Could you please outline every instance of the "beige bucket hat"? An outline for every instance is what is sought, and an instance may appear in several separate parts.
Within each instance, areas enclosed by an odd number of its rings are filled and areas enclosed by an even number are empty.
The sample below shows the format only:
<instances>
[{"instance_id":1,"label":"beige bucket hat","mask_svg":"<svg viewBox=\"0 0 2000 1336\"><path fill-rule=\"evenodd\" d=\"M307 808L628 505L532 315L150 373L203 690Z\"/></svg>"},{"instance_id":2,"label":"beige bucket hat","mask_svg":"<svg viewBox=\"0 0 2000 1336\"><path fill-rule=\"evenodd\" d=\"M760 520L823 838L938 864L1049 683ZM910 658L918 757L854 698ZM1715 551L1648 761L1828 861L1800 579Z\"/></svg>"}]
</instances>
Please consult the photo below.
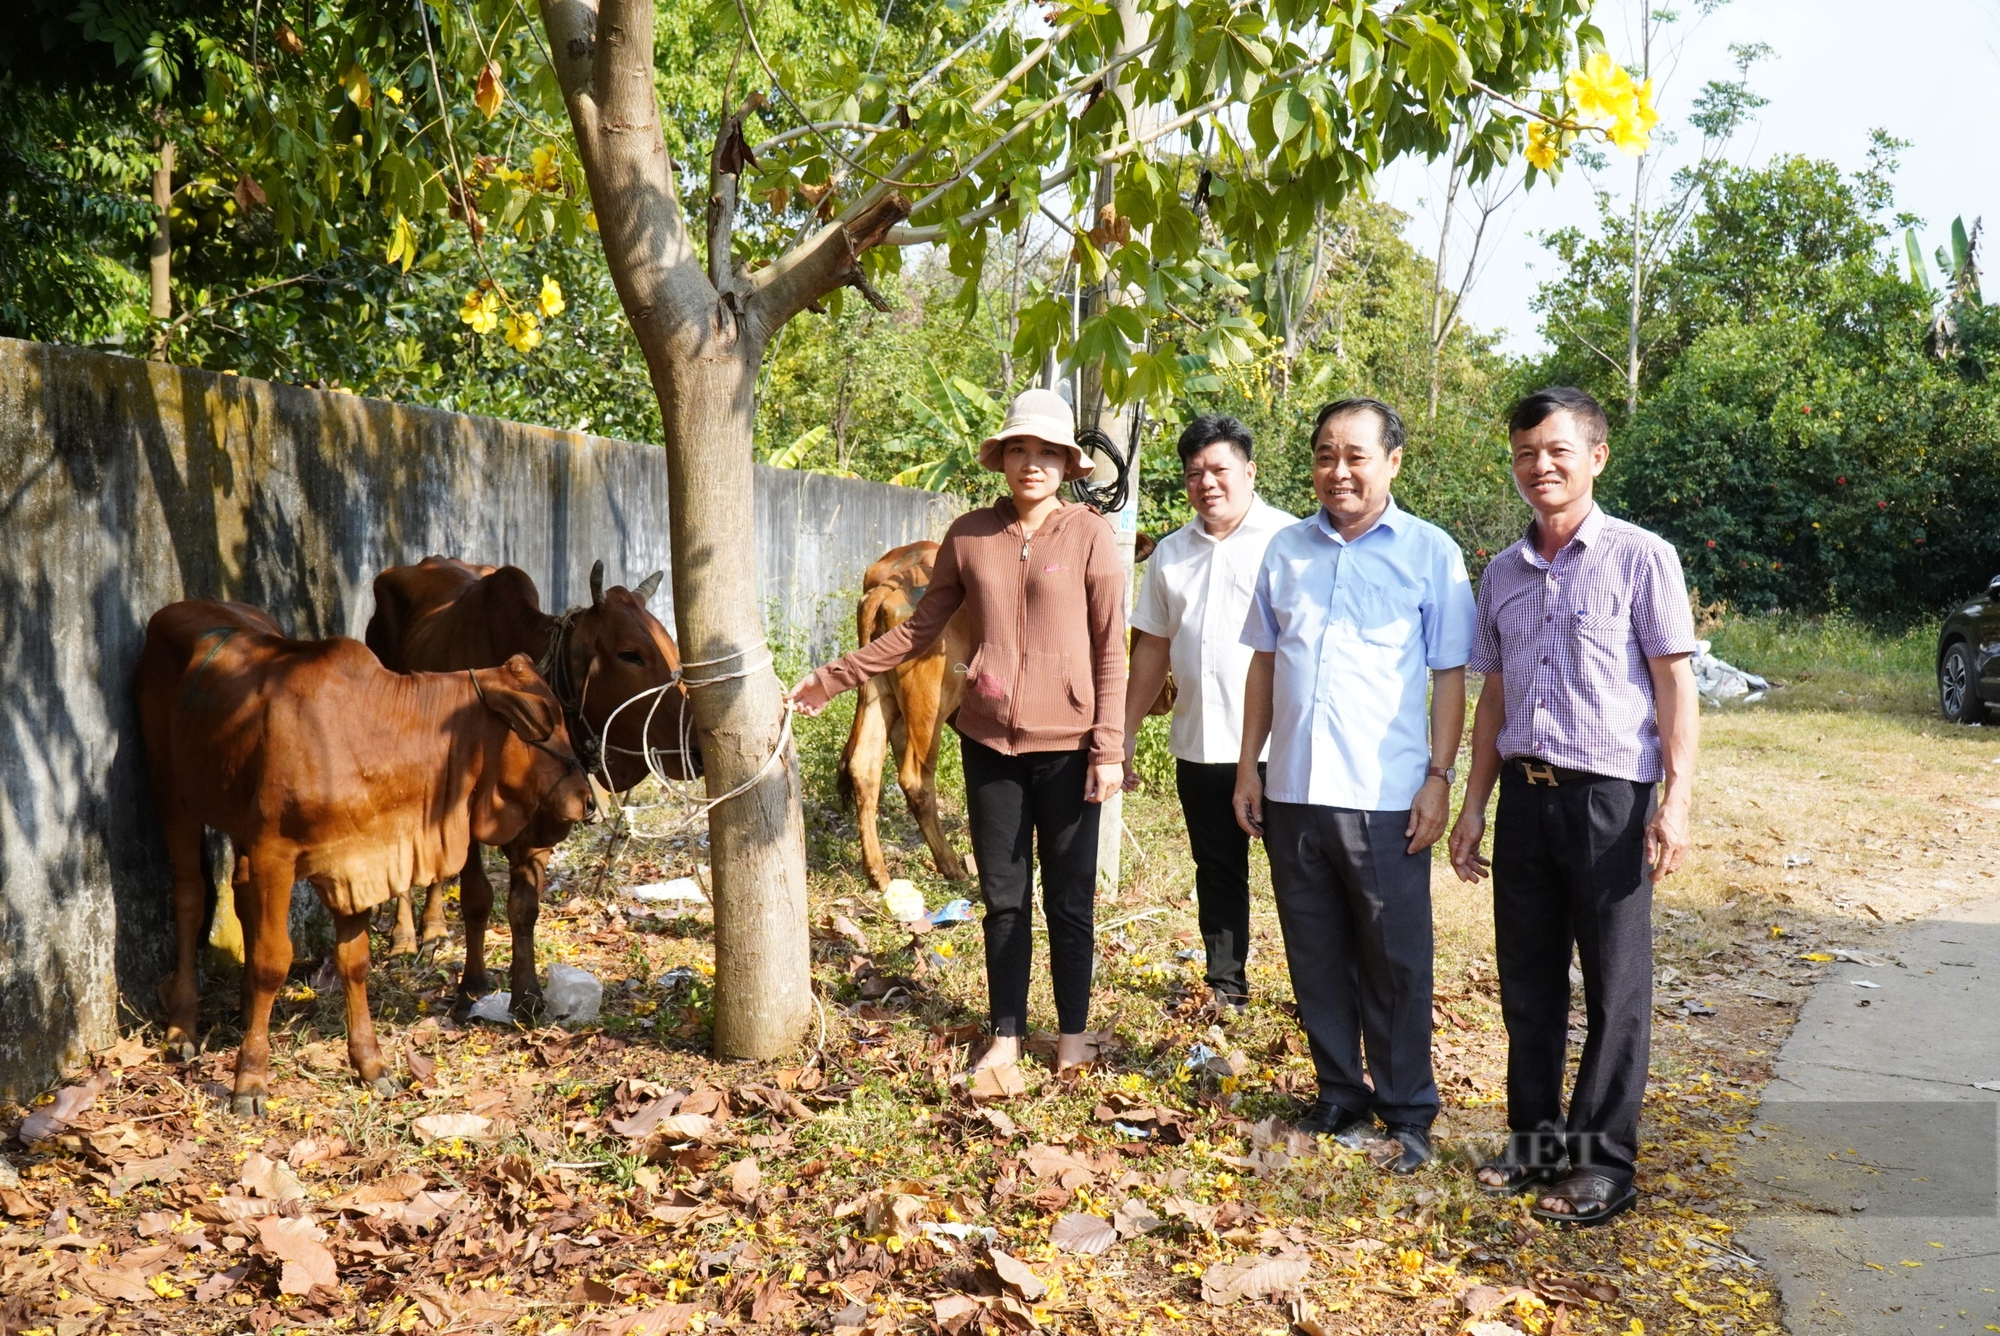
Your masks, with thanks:
<instances>
[{"instance_id":1,"label":"beige bucket hat","mask_svg":"<svg viewBox=\"0 0 2000 1336\"><path fill-rule=\"evenodd\" d=\"M1002 471L1003 441L1017 437L1031 437L1066 449L1070 457L1064 480L1071 481L1089 476L1093 466L1075 440L1073 413L1068 403L1057 393L1051 390L1036 388L1024 391L1011 402L1005 419L995 433L982 442L979 452L980 466L992 471Z\"/></svg>"}]
</instances>

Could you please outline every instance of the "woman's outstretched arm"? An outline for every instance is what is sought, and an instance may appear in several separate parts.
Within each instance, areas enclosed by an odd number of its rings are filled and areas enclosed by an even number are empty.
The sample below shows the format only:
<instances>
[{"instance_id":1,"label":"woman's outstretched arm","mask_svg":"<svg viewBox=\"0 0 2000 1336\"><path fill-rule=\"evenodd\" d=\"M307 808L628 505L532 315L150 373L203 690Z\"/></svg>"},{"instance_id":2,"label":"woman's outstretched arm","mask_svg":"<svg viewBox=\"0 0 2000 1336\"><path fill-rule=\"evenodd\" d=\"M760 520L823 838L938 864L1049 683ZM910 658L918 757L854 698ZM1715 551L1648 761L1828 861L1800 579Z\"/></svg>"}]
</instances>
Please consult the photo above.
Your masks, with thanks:
<instances>
[{"instance_id":1,"label":"woman's outstretched arm","mask_svg":"<svg viewBox=\"0 0 2000 1336\"><path fill-rule=\"evenodd\" d=\"M832 698L928 650L963 603L965 594L952 534L947 532L934 566L931 581L913 614L904 622L864 646L808 674L786 697L797 710L809 717L818 714Z\"/></svg>"}]
</instances>

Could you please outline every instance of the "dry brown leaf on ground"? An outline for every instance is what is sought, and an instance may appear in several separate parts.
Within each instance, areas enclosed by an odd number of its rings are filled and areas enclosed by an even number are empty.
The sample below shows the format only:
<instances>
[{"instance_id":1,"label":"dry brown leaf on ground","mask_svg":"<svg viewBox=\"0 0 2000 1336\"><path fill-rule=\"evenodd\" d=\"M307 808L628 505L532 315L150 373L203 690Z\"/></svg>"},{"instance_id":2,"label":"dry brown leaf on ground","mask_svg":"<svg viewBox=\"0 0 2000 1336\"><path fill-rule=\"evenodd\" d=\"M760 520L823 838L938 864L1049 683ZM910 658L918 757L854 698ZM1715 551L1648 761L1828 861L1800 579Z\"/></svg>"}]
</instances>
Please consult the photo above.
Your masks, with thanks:
<instances>
[{"instance_id":1,"label":"dry brown leaf on ground","mask_svg":"<svg viewBox=\"0 0 2000 1336\"><path fill-rule=\"evenodd\" d=\"M1458 1296L1458 1303L1469 1318L1477 1318L1531 1291L1519 1286L1499 1287L1476 1283Z\"/></svg>"},{"instance_id":2,"label":"dry brown leaf on ground","mask_svg":"<svg viewBox=\"0 0 2000 1336\"><path fill-rule=\"evenodd\" d=\"M751 1156L737 1162L729 1168L730 1191L740 1204L748 1204L754 1199L762 1183L762 1173L757 1157Z\"/></svg>"},{"instance_id":3,"label":"dry brown leaf on ground","mask_svg":"<svg viewBox=\"0 0 2000 1336\"><path fill-rule=\"evenodd\" d=\"M240 1265L221 1272L214 1273L200 1283L194 1290L194 1299L199 1304L210 1304L224 1296L246 1277L249 1269L247 1265Z\"/></svg>"},{"instance_id":4,"label":"dry brown leaf on ground","mask_svg":"<svg viewBox=\"0 0 2000 1336\"><path fill-rule=\"evenodd\" d=\"M1001 1281L1019 1294L1021 1298L1032 1304L1039 1301L1048 1291L1047 1284L1024 1263L1003 1250L991 1247L989 1257Z\"/></svg>"},{"instance_id":5,"label":"dry brown leaf on ground","mask_svg":"<svg viewBox=\"0 0 2000 1336\"><path fill-rule=\"evenodd\" d=\"M84 1112L92 1107L98 1098L115 1080L113 1073L107 1069L100 1071L87 1081L57 1091L51 1103L33 1110L17 1128L16 1135L24 1146L52 1139Z\"/></svg>"},{"instance_id":6,"label":"dry brown leaf on ground","mask_svg":"<svg viewBox=\"0 0 2000 1336\"><path fill-rule=\"evenodd\" d=\"M123 1069L143 1065L155 1056L153 1048L140 1036L131 1034L112 1047L96 1054L108 1063Z\"/></svg>"},{"instance_id":7,"label":"dry brown leaf on ground","mask_svg":"<svg viewBox=\"0 0 2000 1336\"><path fill-rule=\"evenodd\" d=\"M1310 1272L1310 1263L1302 1258L1250 1258L1243 1262L1218 1264L1209 1267L1202 1275L1202 1292L1204 1300L1213 1306L1225 1306L1241 1298L1264 1300L1295 1291Z\"/></svg>"},{"instance_id":8,"label":"dry brown leaf on ground","mask_svg":"<svg viewBox=\"0 0 2000 1336\"><path fill-rule=\"evenodd\" d=\"M1050 1232L1050 1242L1061 1252L1094 1256L1107 1251L1119 1241L1119 1232L1110 1222L1099 1216L1083 1213L1072 1213L1057 1220Z\"/></svg>"},{"instance_id":9,"label":"dry brown leaf on ground","mask_svg":"<svg viewBox=\"0 0 2000 1336\"><path fill-rule=\"evenodd\" d=\"M1580 1303L1585 1301L1612 1302L1618 1299L1621 1291L1616 1284L1590 1277L1544 1274L1534 1278L1534 1289L1544 1300Z\"/></svg>"},{"instance_id":10,"label":"dry brown leaf on ground","mask_svg":"<svg viewBox=\"0 0 2000 1336\"><path fill-rule=\"evenodd\" d=\"M928 1202L922 1197L914 1194L882 1192L872 1195L866 1202L863 1226L869 1235L891 1235L907 1239L916 1237L921 1231L921 1221L928 1211Z\"/></svg>"},{"instance_id":11,"label":"dry brown leaf on ground","mask_svg":"<svg viewBox=\"0 0 2000 1336\"><path fill-rule=\"evenodd\" d=\"M103 1301L119 1303L144 1303L158 1298L141 1279L127 1272L87 1266L76 1268L70 1277L82 1288Z\"/></svg>"},{"instance_id":12,"label":"dry brown leaf on ground","mask_svg":"<svg viewBox=\"0 0 2000 1336\"><path fill-rule=\"evenodd\" d=\"M136 1232L143 1238L155 1237L172 1231L179 1218L175 1212L141 1212L137 1217L135 1224Z\"/></svg>"},{"instance_id":13,"label":"dry brown leaf on ground","mask_svg":"<svg viewBox=\"0 0 2000 1336\"><path fill-rule=\"evenodd\" d=\"M1163 1221L1144 1203L1136 1199L1130 1199L1117 1209L1112 1220L1113 1227L1121 1238L1129 1238L1150 1233L1162 1227Z\"/></svg>"},{"instance_id":14,"label":"dry brown leaf on ground","mask_svg":"<svg viewBox=\"0 0 2000 1336\"><path fill-rule=\"evenodd\" d=\"M251 1198L246 1196L225 1196L216 1200L198 1203L188 1208L195 1219L206 1224L223 1224L276 1215L280 1204L270 1199Z\"/></svg>"},{"instance_id":15,"label":"dry brown leaf on ground","mask_svg":"<svg viewBox=\"0 0 2000 1336\"><path fill-rule=\"evenodd\" d=\"M412 1120L411 1127L420 1142L427 1144L440 1140L455 1138L470 1140L484 1139L492 1134L495 1120L478 1114L432 1114Z\"/></svg>"},{"instance_id":16,"label":"dry brown leaf on ground","mask_svg":"<svg viewBox=\"0 0 2000 1336\"><path fill-rule=\"evenodd\" d=\"M238 1182L254 1196L280 1202L304 1199L307 1195L302 1185L286 1164L272 1160L260 1152L252 1152L245 1161Z\"/></svg>"},{"instance_id":17,"label":"dry brown leaf on ground","mask_svg":"<svg viewBox=\"0 0 2000 1336\"><path fill-rule=\"evenodd\" d=\"M309 1219L288 1219L280 1217L264 1217L256 1224L262 1248L282 1264L280 1287L282 1294L306 1295L316 1284L337 1290L339 1282L335 1259L324 1243L325 1233Z\"/></svg>"},{"instance_id":18,"label":"dry brown leaf on ground","mask_svg":"<svg viewBox=\"0 0 2000 1336\"><path fill-rule=\"evenodd\" d=\"M973 1072L967 1080L965 1088L969 1096L976 1102L995 1101L1014 1098L1026 1093L1026 1084L1017 1064L1007 1064L983 1068Z\"/></svg>"},{"instance_id":19,"label":"dry brown leaf on ground","mask_svg":"<svg viewBox=\"0 0 2000 1336\"><path fill-rule=\"evenodd\" d=\"M671 1091L665 1095L643 1105L629 1117L609 1120L608 1125L613 1132L630 1140L640 1140L651 1134L662 1120L674 1114L684 1098L683 1092Z\"/></svg>"},{"instance_id":20,"label":"dry brown leaf on ground","mask_svg":"<svg viewBox=\"0 0 2000 1336\"><path fill-rule=\"evenodd\" d=\"M408 1202L424 1189L426 1180L418 1174L402 1174L368 1182L327 1202L326 1208L336 1210L355 1210L371 1215L384 1207Z\"/></svg>"},{"instance_id":21,"label":"dry brown leaf on ground","mask_svg":"<svg viewBox=\"0 0 2000 1336\"><path fill-rule=\"evenodd\" d=\"M349 1145L346 1138L337 1134L321 1137L307 1137L295 1143L285 1157L286 1162L293 1170L301 1170L313 1164L338 1158L348 1153Z\"/></svg>"}]
</instances>

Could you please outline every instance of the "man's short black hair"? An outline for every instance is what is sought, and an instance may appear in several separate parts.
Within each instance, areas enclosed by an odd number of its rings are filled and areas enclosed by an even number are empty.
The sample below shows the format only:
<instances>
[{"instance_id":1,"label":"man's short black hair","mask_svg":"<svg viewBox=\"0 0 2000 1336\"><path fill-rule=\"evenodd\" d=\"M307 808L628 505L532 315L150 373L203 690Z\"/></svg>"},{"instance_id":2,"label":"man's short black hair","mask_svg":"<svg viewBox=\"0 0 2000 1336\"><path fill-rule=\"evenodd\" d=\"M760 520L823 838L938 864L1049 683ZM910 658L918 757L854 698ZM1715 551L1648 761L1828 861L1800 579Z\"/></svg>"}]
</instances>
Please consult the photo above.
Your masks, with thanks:
<instances>
[{"instance_id":1,"label":"man's short black hair","mask_svg":"<svg viewBox=\"0 0 2000 1336\"><path fill-rule=\"evenodd\" d=\"M1192 419L1178 439L1178 454L1184 465L1193 456L1214 443L1223 442L1231 446L1246 463L1253 461L1253 438L1247 427L1237 417L1221 414L1205 414Z\"/></svg>"},{"instance_id":2,"label":"man's short black hair","mask_svg":"<svg viewBox=\"0 0 2000 1336\"><path fill-rule=\"evenodd\" d=\"M1328 403L1319 409L1310 441L1315 449L1319 433L1329 419L1360 411L1372 412L1380 420L1382 441L1385 455L1404 448L1407 438L1405 425L1398 411L1381 400L1366 396L1354 396Z\"/></svg>"},{"instance_id":3,"label":"man's short black hair","mask_svg":"<svg viewBox=\"0 0 2000 1336\"><path fill-rule=\"evenodd\" d=\"M1538 390L1516 403L1509 417L1509 435L1536 428L1556 412L1568 412L1583 433L1587 445L1594 446L1608 440L1608 417L1600 403L1586 391L1571 386L1555 386Z\"/></svg>"}]
</instances>

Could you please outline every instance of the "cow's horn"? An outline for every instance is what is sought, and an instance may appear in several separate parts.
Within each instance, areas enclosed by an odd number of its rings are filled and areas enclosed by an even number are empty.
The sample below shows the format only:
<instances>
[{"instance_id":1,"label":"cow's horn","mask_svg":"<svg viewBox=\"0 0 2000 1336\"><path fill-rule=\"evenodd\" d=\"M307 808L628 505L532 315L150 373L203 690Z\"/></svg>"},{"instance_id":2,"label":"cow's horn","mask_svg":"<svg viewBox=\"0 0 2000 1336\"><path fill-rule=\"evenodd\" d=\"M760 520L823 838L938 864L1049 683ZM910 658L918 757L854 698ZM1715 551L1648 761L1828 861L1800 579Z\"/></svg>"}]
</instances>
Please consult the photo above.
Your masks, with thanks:
<instances>
[{"instance_id":1,"label":"cow's horn","mask_svg":"<svg viewBox=\"0 0 2000 1336\"><path fill-rule=\"evenodd\" d=\"M635 595L642 603L647 602L660 586L664 575L664 570L656 570L637 586L633 591Z\"/></svg>"},{"instance_id":2,"label":"cow's horn","mask_svg":"<svg viewBox=\"0 0 2000 1336\"><path fill-rule=\"evenodd\" d=\"M600 558L594 564L591 571L589 581L593 606L601 606L603 599L603 586L604 564Z\"/></svg>"}]
</instances>

